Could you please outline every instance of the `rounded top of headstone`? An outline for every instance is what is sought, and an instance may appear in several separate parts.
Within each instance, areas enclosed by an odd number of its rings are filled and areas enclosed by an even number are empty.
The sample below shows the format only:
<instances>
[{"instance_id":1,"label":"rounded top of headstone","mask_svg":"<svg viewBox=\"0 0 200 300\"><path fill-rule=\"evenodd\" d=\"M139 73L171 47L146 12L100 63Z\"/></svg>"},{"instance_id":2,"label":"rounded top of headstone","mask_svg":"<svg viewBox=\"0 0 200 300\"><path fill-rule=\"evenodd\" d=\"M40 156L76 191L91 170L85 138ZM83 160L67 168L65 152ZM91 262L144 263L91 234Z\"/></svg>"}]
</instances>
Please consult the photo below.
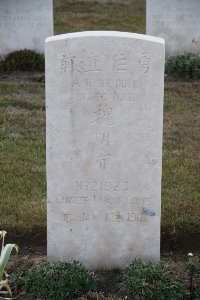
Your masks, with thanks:
<instances>
[{"instance_id":1,"label":"rounded top of headstone","mask_svg":"<svg viewBox=\"0 0 200 300\"><path fill-rule=\"evenodd\" d=\"M165 44L165 42L163 38L160 38L152 36L134 33L117 31L83 31L85 32L80 32L70 33L52 36L48 37L45 41L45 43L56 41L60 40L77 38L88 37L112 37L129 38L141 40L145 40L151 42L153 42L161 44Z\"/></svg>"}]
</instances>

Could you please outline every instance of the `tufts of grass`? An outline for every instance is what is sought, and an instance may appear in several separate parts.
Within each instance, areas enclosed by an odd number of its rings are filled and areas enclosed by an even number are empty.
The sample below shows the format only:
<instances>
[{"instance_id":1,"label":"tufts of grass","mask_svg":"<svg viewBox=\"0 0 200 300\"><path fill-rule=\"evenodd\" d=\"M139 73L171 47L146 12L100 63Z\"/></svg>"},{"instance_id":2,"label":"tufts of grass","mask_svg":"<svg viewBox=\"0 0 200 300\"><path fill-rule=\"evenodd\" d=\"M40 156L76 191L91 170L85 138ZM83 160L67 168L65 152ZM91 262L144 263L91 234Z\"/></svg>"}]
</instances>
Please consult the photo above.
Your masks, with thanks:
<instances>
[{"instance_id":1,"label":"tufts of grass","mask_svg":"<svg viewBox=\"0 0 200 300\"><path fill-rule=\"evenodd\" d=\"M64 300L75 295L96 289L97 285L97 282L94 274L86 270L84 266L81 263L73 261L75 262L45 262L38 265L34 266L25 274L24 279L24 287L25 291L34 295L39 298L51 300L58 300L56 299Z\"/></svg>"},{"instance_id":2,"label":"tufts of grass","mask_svg":"<svg viewBox=\"0 0 200 300\"><path fill-rule=\"evenodd\" d=\"M10 53L0 60L0 72L23 71L44 71L45 65L44 59L44 55L36 53L32 50L24 49L25 50L21 50Z\"/></svg>"},{"instance_id":3,"label":"tufts of grass","mask_svg":"<svg viewBox=\"0 0 200 300\"><path fill-rule=\"evenodd\" d=\"M168 299L172 300L176 300L180 299L181 300L185 299L186 292L182 284L175 280L171 274L164 266L160 264L144 263L140 260L135 260L131 265L124 269L122 277L122 286L131 296L132 294L133 299L144 299L153 300L157 299L168 300Z\"/></svg>"},{"instance_id":4,"label":"tufts of grass","mask_svg":"<svg viewBox=\"0 0 200 300\"><path fill-rule=\"evenodd\" d=\"M5 99L0 99L0 107L7 107L8 105L8 101Z\"/></svg>"},{"instance_id":5,"label":"tufts of grass","mask_svg":"<svg viewBox=\"0 0 200 300\"><path fill-rule=\"evenodd\" d=\"M200 55L198 55L191 53L185 53L185 54L172 57L171 57L167 60L165 70L166 74L167 74L176 78L189 79L200 79Z\"/></svg>"}]
</instances>

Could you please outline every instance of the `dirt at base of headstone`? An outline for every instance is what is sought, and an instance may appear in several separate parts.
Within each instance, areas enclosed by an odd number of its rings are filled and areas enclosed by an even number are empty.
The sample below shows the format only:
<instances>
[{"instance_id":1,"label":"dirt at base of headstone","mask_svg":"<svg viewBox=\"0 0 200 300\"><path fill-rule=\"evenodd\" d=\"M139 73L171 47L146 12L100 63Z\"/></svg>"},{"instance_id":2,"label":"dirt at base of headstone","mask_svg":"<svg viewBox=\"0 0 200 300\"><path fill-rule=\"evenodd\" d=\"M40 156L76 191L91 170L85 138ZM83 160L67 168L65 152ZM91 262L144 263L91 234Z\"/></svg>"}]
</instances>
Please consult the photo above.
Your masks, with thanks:
<instances>
[{"instance_id":1,"label":"dirt at base of headstone","mask_svg":"<svg viewBox=\"0 0 200 300\"><path fill-rule=\"evenodd\" d=\"M107 3L113 3L126 4L130 4L135 2L137 0L74 0L74 2L92 2Z\"/></svg>"},{"instance_id":2,"label":"dirt at base of headstone","mask_svg":"<svg viewBox=\"0 0 200 300\"><path fill-rule=\"evenodd\" d=\"M0 76L0 81L25 82L43 82L45 81L45 77L44 73L40 72L31 72L23 71L14 71L16 72L1 73Z\"/></svg>"},{"instance_id":3,"label":"dirt at base of headstone","mask_svg":"<svg viewBox=\"0 0 200 300\"><path fill-rule=\"evenodd\" d=\"M128 299L127 295L119 295L118 290L118 285L120 278L120 273L119 269L114 271L101 271L95 272L100 282L100 291L93 293L88 294L78 298L80 300L97 300L121 300ZM8 274L11 274L13 272L24 271L28 270L32 266L38 264L46 260L46 246L34 246L32 247L21 247L18 254L13 254L9 262L8 269ZM174 253L166 252L161 255L161 262L174 274L176 278L180 280L187 286L189 285L189 279L187 275L186 269L186 265L188 261L187 257L187 253L183 254L178 252ZM36 300L35 296L22 294L19 300Z\"/></svg>"}]
</instances>

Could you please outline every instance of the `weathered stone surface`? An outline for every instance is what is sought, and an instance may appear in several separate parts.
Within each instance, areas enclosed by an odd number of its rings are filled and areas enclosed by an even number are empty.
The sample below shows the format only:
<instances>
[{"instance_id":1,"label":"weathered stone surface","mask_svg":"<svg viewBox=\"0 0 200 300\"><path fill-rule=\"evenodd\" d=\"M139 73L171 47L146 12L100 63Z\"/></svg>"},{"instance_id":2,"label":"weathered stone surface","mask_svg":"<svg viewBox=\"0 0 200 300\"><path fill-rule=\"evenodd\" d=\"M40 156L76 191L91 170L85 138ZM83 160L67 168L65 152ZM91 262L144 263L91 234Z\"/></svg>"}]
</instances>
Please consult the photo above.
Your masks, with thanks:
<instances>
[{"instance_id":1,"label":"weathered stone surface","mask_svg":"<svg viewBox=\"0 0 200 300\"><path fill-rule=\"evenodd\" d=\"M99 31L101 32L86 32L62 35L48 38L46 42L46 96L47 118L47 169L48 203L48 259L53 260L67 260L74 259L79 260L92 269L110 269L124 266L137 257L145 260L158 261L160 254L160 214L163 105L164 49L164 43L163 39L128 33Z\"/></svg>"},{"instance_id":2,"label":"weathered stone surface","mask_svg":"<svg viewBox=\"0 0 200 300\"><path fill-rule=\"evenodd\" d=\"M200 53L200 0L167 0L163 1L159 0L147 0L147 18L146 22L147 26L147 34L164 38L166 43L166 55L171 56L179 54L183 54L185 52Z\"/></svg>"},{"instance_id":3,"label":"weathered stone surface","mask_svg":"<svg viewBox=\"0 0 200 300\"><path fill-rule=\"evenodd\" d=\"M53 9L52 0L0 0L0 56L3 56L9 53L18 50L25 49L30 49L35 51L39 53L44 53L45 43L45 39L49 36L53 35Z\"/></svg>"}]
</instances>

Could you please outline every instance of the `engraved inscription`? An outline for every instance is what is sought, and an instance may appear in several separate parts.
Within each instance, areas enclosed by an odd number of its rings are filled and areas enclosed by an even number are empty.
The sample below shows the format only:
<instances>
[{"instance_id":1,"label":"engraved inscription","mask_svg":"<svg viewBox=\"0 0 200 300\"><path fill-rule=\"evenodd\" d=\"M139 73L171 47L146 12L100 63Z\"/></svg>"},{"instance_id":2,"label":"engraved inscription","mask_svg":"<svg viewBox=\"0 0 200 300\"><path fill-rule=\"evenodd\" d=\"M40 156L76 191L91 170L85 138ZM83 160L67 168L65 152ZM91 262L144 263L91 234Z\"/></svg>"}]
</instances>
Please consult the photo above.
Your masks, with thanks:
<instances>
[{"instance_id":1,"label":"engraved inscription","mask_svg":"<svg viewBox=\"0 0 200 300\"><path fill-rule=\"evenodd\" d=\"M148 73L148 72L150 68L150 63L151 61L150 56L148 51L143 51L140 56L139 60L139 64L141 68L141 69L144 73Z\"/></svg>"},{"instance_id":2,"label":"engraved inscription","mask_svg":"<svg viewBox=\"0 0 200 300\"><path fill-rule=\"evenodd\" d=\"M189 7L177 6L175 5L171 11L168 7L165 12L166 13L152 14L151 16L153 25L156 27L157 26L165 27L166 26L170 26L177 20L179 24L181 24L189 26L195 26L199 25L200 12L195 8L197 7ZM189 6L189 5L190 4L186 5Z\"/></svg>"},{"instance_id":3,"label":"engraved inscription","mask_svg":"<svg viewBox=\"0 0 200 300\"><path fill-rule=\"evenodd\" d=\"M107 105L108 104L98 103L97 106L96 110L94 111L95 117L95 121L100 124L113 125L114 125L113 117L112 116L112 112L113 108Z\"/></svg>"},{"instance_id":4,"label":"engraved inscription","mask_svg":"<svg viewBox=\"0 0 200 300\"><path fill-rule=\"evenodd\" d=\"M127 94L117 93L115 92L113 95L113 100L116 102L120 103L123 102L121 103L126 102L130 102L135 101L135 96L133 94L129 94L125 93Z\"/></svg>"},{"instance_id":5,"label":"engraved inscription","mask_svg":"<svg viewBox=\"0 0 200 300\"><path fill-rule=\"evenodd\" d=\"M130 62L129 62L126 54L117 54L113 57L113 61L109 64L108 61L108 67L105 63L106 59L102 54L101 56L96 54L91 55L83 55L83 57L79 58L75 55L71 54L63 54L61 58L58 61L59 68L61 73L67 73L65 72L72 73L78 75L85 73L85 74L90 73L90 75L95 75L101 74L109 67L112 72L120 74L121 73L127 74L131 66ZM113 86L113 81L115 81L115 87L131 88L135 88L135 80L122 78L116 79L115 80L98 78L96 79L92 78L84 79L84 84L91 88L96 87L102 87L108 88ZM139 59L139 63L141 67L145 70L145 73L148 73L149 65L151 58L150 59L150 53L146 50L141 53L141 57ZM75 86L80 87L80 82L78 78L74 78L72 85L74 88Z\"/></svg>"},{"instance_id":6,"label":"engraved inscription","mask_svg":"<svg viewBox=\"0 0 200 300\"><path fill-rule=\"evenodd\" d=\"M22 28L26 27L31 28L36 27L43 26L48 22L48 18L45 16L38 15L34 15L32 14L30 9L24 8L19 9L12 10L6 9L2 9L0 12L0 27L7 27L11 28L11 27L15 28L17 26L18 28Z\"/></svg>"},{"instance_id":7,"label":"engraved inscription","mask_svg":"<svg viewBox=\"0 0 200 300\"><path fill-rule=\"evenodd\" d=\"M136 88L137 81L130 79L122 79L118 78L117 80L116 78L116 88L126 88L124 89Z\"/></svg>"},{"instance_id":8,"label":"engraved inscription","mask_svg":"<svg viewBox=\"0 0 200 300\"><path fill-rule=\"evenodd\" d=\"M73 223L86 222L97 219L103 221L101 222L118 223L122 222L135 223L139 223L148 222L148 218L143 213L143 209L137 208L136 209L136 210L132 212L124 212L116 211L106 212L103 214L99 214L99 215L92 213L85 212L79 213L64 213L63 216L64 222L69 223Z\"/></svg>"},{"instance_id":9,"label":"engraved inscription","mask_svg":"<svg viewBox=\"0 0 200 300\"><path fill-rule=\"evenodd\" d=\"M104 92L92 93L88 93L84 92L86 93L76 93L76 100L80 101L81 102L87 101L102 102L107 102L105 101L114 100L112 101L122 104L120 103L131 102L136 101L134 94L114 92L110 97L105 93Z\"/></svg>"},{"instance_id":10,"label":"engraved inscription","mask_svg":"<svg viewBox=\"0 0 200 300\"><path fill-rule=\"evenodd\" d=\"M126 56L123 54L118 54L120 55L116 55L114 58L113 65L113 70L121 71L125 71L128 70L128 62Z\"/></svg>"},{"instance_id":11,"label":"engraved inscription","mask_svg":"<svg viewBox=\"0 0 200 300\"><path fill-rule=\"evenodd\" d=\"M108 146L109 142L110 133L107 131L103 132L98 132L96 135L96 140L97 144L103 145L103 144L107 146Z\"/></svg>"},{"instance_id":12,"label":"engraved inscription","mask_svg":"<svg viewBox=\"0 0 200 300\"><path fill-rule=\"evenodd\" d=\"M106 222L117 223L117 222L121 222L125 221L131 223L137 223L146 222L148 221L147 218L138 212L134 212L125 214L121 213L118 211L116 212L112 212L106 213Z\"/></svg>"},{"instance_id":13,"label":"engraved inscription","mask_svg":"<svg viewBox=\"0 0 200 300\"><path fill-rule=\"evenodd\" d=\"M100 154L95 158L96 160L97 165L98 163L99 169L104 171L106 169L108 158L110 155L111 154Z\"/></svg>"},{"instance_id":14,"label":"engraved inscription","mask_svg":"<svg viewBox=\"0 0 200 300\"><path fill-rule=\"evenodd\" d=\"M76 56L72 55L68 55L70 56L63 55L59 62L60 64L60 70L62 73L67 71L73 73L77 72L78 73L100 72L101 71L100 60L99 56L93 55L95 56L89 56L83 59L78 59Z\"/></svg>"},{"instance_id":15,"label":"engraved inscription","mask_svg":"<svg viewBox=\"0 0 200 300\"><path fill-rule=\"evenodd\" d=\"M75 88L84 88L84 87L92 89L95 88L101 88L106 90L108 88L126 89L127 90L139 88L139 83L137 80L129 79L118 78L116 79L99 79L101 78L95 79L91 78L85 79L81 79L77 77L75 77L72 82L72 87ZM105 96L105 91L100 91L102 92L94 92L90 93L82 92L81 94L87 98L90 99L96 98L93 96L87 97L87 95L91 95L100 94L100 98L97 100L102 100L103 97L104 99L103 93ZM60 67L64 70L68 68L70 69L70 61L62 61L61 59L60 63Z\"/></svg>"},{"instance_id":16,"label":"engraved inscription","mask_svg":"<svg viewBox=\"0 0 200 300\"><path fill-rule=\"evenodd\" d=\"M90 217L89 213L86 213L84 212L79 214L71 213L67 213L63 215L64 219L64 220L66 223L77 222L82 222L89 221L90 219Z\"/></svg>"},{"instance_id":17,"label":"engraved inscription","mask_svg":"<svg viewBox=\"0 0 200 300\"><path fill-rule=\"evenodd\" d=\"M118 192L118 195L98 195L94 192L91 196L85 196L81 195L77 196L73 195L67 196L69 195L57 197L58 198L54 201L59 205L63 205L63 204L75 206L80 206L88 204L91 204L96 203L94 204L100 203L104 204L106 206L110 207L123 204L128 205L132 208L131 209L136 206L137 207L142 207L141 209L146 205L150 199L146 197L140 197L128 196L120 195ZM110 188L110 183L109 182L105 183L106 187L105 186L106 192L111 189ZM114 189L118 191L119 187L119 184L117 183ZM95 182L93 186L95 190L96 188L97 190L97 186Z\"/></svg>"},{"instance_id":18,"label":"engraved inscription","mask_svg":"<svg viewBox=\"0 0 200 300\"><path fill-rule=\"evenodd\" d=\"M124 192L129 190L129 183L127 182L121 182L103 181L99 182L95 181L76 181L75 184L75 190L80 191L93 191L91 192L99 191L103 191L107 192L108 191L119 192Z\"/></svg>"},{"instance_id":19,"label":"engraved inscription","mask_svg":"<svg viewBox=\"0 0 200 300\"><path fill-rule=\"evenodd\" d=\"M85 204L89 201L89 197L87 196L66 196L64 197L60 198L62 199L57 199L57 204L69 204L78 205Z\"/></svg>"}]
</instances>

